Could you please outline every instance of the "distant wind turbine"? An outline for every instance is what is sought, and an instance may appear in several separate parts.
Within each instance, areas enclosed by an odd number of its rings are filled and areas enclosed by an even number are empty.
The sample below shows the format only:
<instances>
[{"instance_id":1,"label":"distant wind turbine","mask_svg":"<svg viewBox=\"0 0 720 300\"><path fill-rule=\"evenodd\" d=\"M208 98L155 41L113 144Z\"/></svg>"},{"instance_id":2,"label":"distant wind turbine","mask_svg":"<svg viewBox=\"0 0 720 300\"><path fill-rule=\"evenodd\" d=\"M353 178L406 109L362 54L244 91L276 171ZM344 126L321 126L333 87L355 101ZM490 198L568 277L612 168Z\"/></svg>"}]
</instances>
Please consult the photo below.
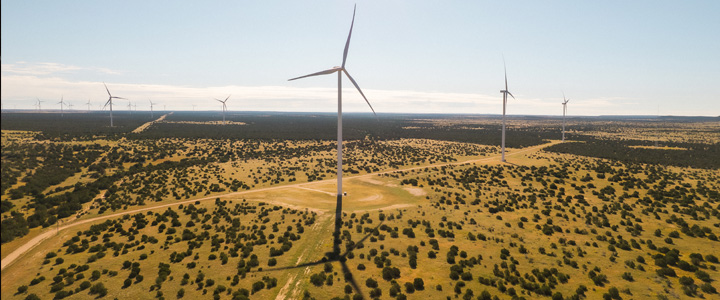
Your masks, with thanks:
<instances>
[{"instance_id":1,"label":"distant wind turbine","mask_svg":"<svg viewBox=\"0 0 720 300\"><path fill-rule=\"evenodd\" d=\"M110 109L110 127L113 127L113 116L112 114L113 110L112 103L112 99L121 99L128 100L125 98L113 96L111 94L105 83L103 82L104 85L109 96L109 98L108 100L103 108L104 109L109 103Z\"/></svg>"},{"instance_id":2,"label":"distant wind turbine","mask_svg":"<svg viewBox=\"0 0 720 300\"><path fill-rule=\"evenodd\" d=\"M87 110L89 113L91 104L90 101L90 100L89 98L86 104L87 104Z\"/></svg>"},{"instance_id":3,"label":"distant wind turbine","mask_svg":"<svg viewBox=\"0 0 720 300\"><path fill-rule=\"evenodd\" d=\"M129 99L128 101L128 110L131 116L132 116L132 103Z\"/></svg>"},{"instance_id":4,"label":"distant wind turbine","mask_svg":"<svg viewBox=\"0 0 720 300\"><path fill-rule=\"evenodd\" d=\"M64 98L65 97L61 96L61 101L56 104L58 104L62 105L61 106L61 117L64 117L64 107L65 101L64 103Z\"/></svg>"},{"instance_id":5,"label":"distant wind turbine","mask_svg":"<svg viewBox=\"0 0 720 300\"><path fill-rule=\"evenodd\" d=\"M566 123L565 119L566 113L567 103L568 103L570 99L566 99L563 91L563 99L564 99L562 104L563 106L563 119L562 138L562 142L566 141L565 140L565 129Z\"/></svg>"},{"instance_id":6,"label":"distant wind turbine","mask_svg":"<svg viewBox=\"0 0 720 300\"><path fill-rule=\"evenodd\" d=\"M150 104L151 112L151 120L153 117L153 106L157 103L153 103L149 98L148 100Z\"/></svg>"},{"instance_id":7,"label":"distant wind turbine","mask_svg":"<svg viewBox=\"0 0 720 300\"><path fill-rule=\"evenodd\" d=\"M505 63L503 58L504 69L505 73L505 89L500 91L503 95L503 109L502 128L501 151L501 162L505 162L505 138L506 118L506 111L507 95L510 95L514 100L515 98L509 91L507 81L507 75Z\"/></svg>"},{"instance_id":8,"label":"distant wind turbine","mask_svg":"<svg viewBox=\"0 0 720 300\"><path fill-rule=\"evenodd\" d=\"M45 101L43 101L38 98L35 99L37 99L37 103L36 104L38 112L41 111L41 103L43 102Z\"/></svg>"},{"instance_id":9,"label":"distant wind turbine","mask_svg":"<svg viewBox=\"0 0 720 300\"><path fill-rule=\"evenodd\" d=\"M69 110L73 110L74 104L70 103L66 104L69 106Z\"/></svg>"},{"instance_id":10,"label":"distant wind turbine","mask_svg":"<svg viewBox=\"0 0 720 300\"><path fill-rule=\"evenodd\" d=\"M337 192L336 225L335 223L336 229L335 235L339 235L339 224L341 224L342 192L342 74L344 73L353 84L365 100L370 107L374 115L376 116L375 112L370 103L356 82L348 72L345 67L352 31L354 24L355 13L356 7L354 7L353 16L349 33L344 49L343 56L342 65L334 67L330 69L290 79L289 81L308 77L338 73L338 115L337 138ZM334 252L339 254L339 236L335 236Z\"/></svg>"},{"instance_id":11,"label":"distant wind turbine","mask_svg":"<svg viewBox=\"0 0 720 300\"><path fill-rule=\"evenodd\" d=\"M229 96L224 100L221 100L216 98L214 99L222 103L223 122L224 125L225 123L225 115L227 108L226 103L231 95L227 95Z\"/></svg>"}]
</instances>

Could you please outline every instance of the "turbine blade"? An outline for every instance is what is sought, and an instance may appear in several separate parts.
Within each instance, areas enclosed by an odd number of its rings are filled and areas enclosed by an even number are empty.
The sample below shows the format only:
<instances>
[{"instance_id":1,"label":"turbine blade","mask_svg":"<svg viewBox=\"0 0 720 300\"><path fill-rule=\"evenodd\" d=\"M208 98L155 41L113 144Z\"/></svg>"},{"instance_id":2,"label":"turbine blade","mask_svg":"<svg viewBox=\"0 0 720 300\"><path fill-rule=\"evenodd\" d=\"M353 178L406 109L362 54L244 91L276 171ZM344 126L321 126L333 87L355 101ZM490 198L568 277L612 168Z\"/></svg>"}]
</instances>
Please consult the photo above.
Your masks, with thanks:
<instances>
[{"instance_id":1,"label":"turbine blade","mask_svg":"<svg viewBox=\"0 0 720 300\"><path fill-rule=\"evenodd\" d=\"M364 99L371 109L374 115L377 117L377 116L373 108L368 100L362 91L359 86L356 82L347 71L343 69L343 71L348 78L353 84L357 89Z\"/></svg>"},{"instance_id":2,"label":"turbine blade","mask_svg":"<svg viewBox=\"0 0 720 300\"><path fill-rule=\"evenodd\" d=\"M130 100L126 98L112 96L111 98L117 99Z\"/></svg>"},{"instance_id":3,"label":"turbine blade","mask_svg":"<svg viewBox=\"0 0 720 300\"><path fill-rule=\"evenodd\" d=\"M308 77L323 75L332 74L342 69L339 67L334 67L334 68L318 72L302 76L290 79L287 81L291 81Z\"/></svg>"},{"instance_id":4,"label":"turbine blade","mask_svg":"<svg viewBox=\"0 0 720 300\"><path fill-rule=\"evenodd\" d=\"M510 95L514 100L515 98L509 91L505 92Z\"/></svg>"},{"instance_id":5,"label":"turbine blade","mask_svg":"<svg viewBox=\"0 0 720 300\"><path fill-rule=\"evenodd\" d=\"M110 92L109 91L109 90L104 82L103 83L104 85L108 94L111 96L112 96Z\"/></svg>"},{"instance_id":6,"label":"turbine blade","mask_svg":"<svg viewBox=\"0 0 720 300\"><path fill-rule=\"evenodd\" d=\"M507 75L505 64L504 62L505 78L505 88L506 92L508 90Z\"/></svg>"},{"instance_id":7,"label":"turbine blade","mask_svg":"<svg viewBox=\"0 0 720 300\"><path fill-rule=\"evenodd\" d=\"M505 91L508 91L507 76L506 65L504 57L504 55L502 56L503 62L504 71L505 83Z\"/></svg>"},{"instance_id":8,"label":"turbine blade","mask_svg":"<svg viewBox=\"0 0 720 300\"><path fill-rule=\"evenodd\" d=\"M109 99L105 104L102 109L103 111L108 105L109 104L111 103L111 99Z\"/></svg>"},{"instance_id":9,"label":"turbine blade","mask_svg":"<svg viewBox=\"0 0 720 300\"><path fill-rule=\"evenodd\" d=\"M229 96L224 100L227 101L230 97L232 95L227 95Z\"/></svg>"},{"instance_id":10,"label":"turbine blade","mask_svg":"<svg viewBox=\"0 0 720 300\"><path fill-rule=\"evenodd\" d=\"M348 53L350 41L351 39L352 31L354 24L355 13L356 9L356 4L354 7L353 16L349 33L344 50L343 56L342 67L343 69L345 66L345 65Z\"/></svg>"}]
</instances>

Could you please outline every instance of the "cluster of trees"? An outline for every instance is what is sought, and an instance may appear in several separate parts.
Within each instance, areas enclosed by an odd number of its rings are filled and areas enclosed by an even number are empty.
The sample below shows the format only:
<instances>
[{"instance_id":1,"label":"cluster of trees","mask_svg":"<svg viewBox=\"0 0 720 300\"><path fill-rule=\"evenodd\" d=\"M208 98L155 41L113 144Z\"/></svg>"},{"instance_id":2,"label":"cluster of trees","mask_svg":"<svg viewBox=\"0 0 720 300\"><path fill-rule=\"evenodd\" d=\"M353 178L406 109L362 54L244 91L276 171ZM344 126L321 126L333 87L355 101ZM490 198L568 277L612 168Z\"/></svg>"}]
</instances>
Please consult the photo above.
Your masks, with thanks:
<instances>
[{"instance_id":1,"label":"cluster of trees","mask_svg":"<svg viewBox=\"0 0 720 300\"><path fill-rule=\"evenodd\" d=\"M245 123L245 125L227 125L223 126L180 123L158 123L137 136L144 138L160 138L171 137L194 138L270 140L336 140L336 116L332 114L283 113L279 114L266 113L260 114L246 113L232 115L229 120ZM392 140L404 138L414 138L464 142L488 145L500 145L501 125L495 124L472 125L442 122L450 116L434 115L419 116L397 115L383 116L377 119L367 114L345 114L343 118L343 136L345 140L360 140L369 137L382 140ZM508 147L525 147L544 143L542 139L557 138L557 133L543 128L510 127L507 131L513 138L506 141ZM174 113L165 120L172 122L192 121L199 122L216 120L216 113Z\"/></svg>"},{"instance_id":2,"label":"cluster of trees","mask_svg":"<svg viewBox=\"0 0 720 300\"><path fill-rule=\"evenodd\" d=\"M650 146L653 144L648 141L632 140L613 140L601 139L589 136L577 136L575 139L583 142L577 142L557 144L546 148L547 151L610 159L620 161L627 163L640 163L709 169L714 169L716 170L720 168L720 160L715 158L720 156L720 143L709 144L691 143L665 143L664 146L677 147L682 148L682 150L670 150L632 147L630 146Z\"/></svg>"},{"instance_id":3,"label":"cluster of trees","mask_svg":"<svg viewBox=\"0 0 720 300\"><path fill-rule=\"evenodd\" d=\"M34 138L41 140L95 140L99 136L104 136L111 139L117 139L149 121L149 115L141 114L115 113L113 116L114 127L109 126L109 116L108 112L88 112L90 113L72 114L67 114L63 118L58 114L36 113L3 113L3 117L0 121L0 129L5 130L17 130L38 132Z\"/></svg>"}]
</instances>

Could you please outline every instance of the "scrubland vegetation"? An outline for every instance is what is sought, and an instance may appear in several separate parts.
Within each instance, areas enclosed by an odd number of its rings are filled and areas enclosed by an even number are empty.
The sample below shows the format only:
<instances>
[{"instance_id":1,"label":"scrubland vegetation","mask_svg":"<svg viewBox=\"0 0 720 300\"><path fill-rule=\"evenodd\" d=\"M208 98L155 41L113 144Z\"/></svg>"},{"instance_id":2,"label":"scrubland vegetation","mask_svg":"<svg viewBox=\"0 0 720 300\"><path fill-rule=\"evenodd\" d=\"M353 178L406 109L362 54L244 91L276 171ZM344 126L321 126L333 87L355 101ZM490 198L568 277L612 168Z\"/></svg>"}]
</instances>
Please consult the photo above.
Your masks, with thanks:
<instances>
[{"instance_id":1,"label":"scrubland vegetation","mask_svg":"<svg viewBox=\"0 0 720 300\"><path fill-rule=\"evenodd\" d=\"M28 115L2 119L2 258L45 228L127 212L60 231L2 271L2 297L22 299L102 298L215 299L266 299L280 296L289 299L408 299L673 299L718 297L720 214L720 175L718 161L720 122L716 120L614 120L570 119L566 143L559 143L559 120L522 118L510 121L508 163L498 163L499 124L497 118L433 116L382 116L377 120L361 115L347 117L344 169L347 192L337 241L333 239L335 203L334 190L335 166L334 119L330 115L236 114L227 116L235 125L204 124L217 119L217 115L176 113L138 133L128 133L144 122L131 123L111 133L100 116L87 116L70 131L42 128L34 118L53 118L49 115ZM94 132L85 129L91 124L100 128Z\"/></svg>"}]
</instances>

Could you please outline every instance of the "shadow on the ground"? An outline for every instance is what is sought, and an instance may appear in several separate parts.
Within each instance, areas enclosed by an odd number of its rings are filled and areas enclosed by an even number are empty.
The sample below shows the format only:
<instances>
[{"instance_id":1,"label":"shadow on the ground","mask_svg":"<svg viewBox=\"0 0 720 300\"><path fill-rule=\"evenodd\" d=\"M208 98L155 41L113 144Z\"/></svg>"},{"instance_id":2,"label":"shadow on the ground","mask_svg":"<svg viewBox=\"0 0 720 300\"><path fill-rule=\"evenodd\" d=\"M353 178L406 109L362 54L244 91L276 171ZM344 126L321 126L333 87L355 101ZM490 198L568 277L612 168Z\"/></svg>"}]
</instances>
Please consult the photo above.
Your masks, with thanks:
<instances>
[{"instance_id":1,"label":"shadow on the ground","mask_svg":"<svg viewBox=\"0 0 720 300\"><path fill-rule=\"evenodd\" d=\"M348 247L344 253L341 253L340 246L342 242L341 235L342 223L342 200L341 196L337 196L337 201L335 219L335 223L333 235L333 252L327 252L323 258L317 261L304 263L292 266L281 267L269 269L263 269L263 271L277 271L301 268L322 264L329 262L340 262L345 281L349 283L356 293L364 297L351 271L346 264L347 256L368 238L382 225L383 221L382 221L370 232L357 242Z\"/></svg>"}]
</instances>

